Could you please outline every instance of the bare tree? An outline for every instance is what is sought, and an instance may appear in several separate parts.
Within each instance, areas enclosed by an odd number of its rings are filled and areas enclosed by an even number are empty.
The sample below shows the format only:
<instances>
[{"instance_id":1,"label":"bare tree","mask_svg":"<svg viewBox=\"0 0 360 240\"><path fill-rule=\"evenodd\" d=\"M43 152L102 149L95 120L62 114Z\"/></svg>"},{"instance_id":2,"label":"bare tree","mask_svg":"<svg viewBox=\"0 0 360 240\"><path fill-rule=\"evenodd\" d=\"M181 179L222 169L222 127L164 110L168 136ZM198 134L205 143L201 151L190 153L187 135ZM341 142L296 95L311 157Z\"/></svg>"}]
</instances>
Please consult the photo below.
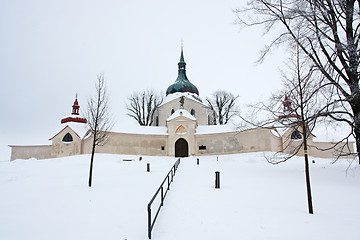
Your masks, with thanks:
<instances>
[{"instance_id":1,"label":"bare tree","mask_svg":"<svg viewBox=\"0 0 360 240\"><path fill-rule=\"evenodd\" d=\"M251 0L248 4L246 8L235 10L238 16L239 23L245 26L263 25L266 33L276 34L274 38L263 50L260 60L264 59L267 53L274 47L285 43L292 44L296 44L312 63L315 68L321 73L321 86L328 86L333 91L328 93L328 99L333 100L322 107L326 110L321 112L322 116L339 122L343 122L347 124L351 127L351 135L356 139L357 155L360 165L360 99L359 76L359 63L360 15L359 8L360 2L353 0L301 0L297 1L289 0Z\"/></svg>"},{"instance_id":2,"label":"bare tree","mask_svg":"<svg viewBox=\"0 0 360 240\"><path fill-rule=\"evenodd\" d=\"M163 97L161 94L157 93L153 90L146 90L141 93L135 92L128 98L129 102L126 107L128 112L127 115L135 119L140 125L145 126L152 126L154 119L154 115L156 111L163 102Z\"/></svg>"},{"instance_id":3,"label":"bare tree","mask_svg":"<svg viewBox=\"0 0 360 240\"><path fill-rule=\"evenodd\" d=\"M267 160L272 164L276 164L287 161L294 156L299 154L303 151L305 167L305 174L308 203L308 212L313 215L313 209L311 191L308 152L308 139L316 124L318 114L321 109L319 106L322 99L320 92L323 91L322 85L319 87L314 68L309 62L306 56L302 57L298 47L293 53L292 57L287 65L289 69L290 74L284 74L284 89L278 93L272 95L268 104L260 102L252 107L257 112L266 117L257 122L251 122L254 126L264 128L283 129L282 132L289 132L291 133L283 136L283 148L281 152L277 153L273 156L267 156ZM289 154L282 154L285 152Z\"/></svg>"},{"instance_id":4,"label":"bare tree","mask_svg":"<svg viewBox=\"0 0 360 240\"><path fill-rule=\"evenodd\" d=\"M309 67L308 62L306 57L303 59L300 58L301 55L297 46L296 51L294 55L295 59L293 66L293 77L289 78L285 77L288 88L288 93L292 95L292 98L295 102L295 108L291 110L291 107L285 102L283 107L288 107L288 112L291 117L292 111L294 116L296 126L299 126L301 131L302 139L301 143L295 152L299 152L301 146L303 147L305 170L306 187L307 191L308 207L309 214L313 214L313 209L311 189L310 178L308 154L308 138L311 133L309 129L309 125L315 126L316 119L313 114L317 115L316 102L317 94L312 94L320 90L320 89L316 87L314 79L312 77L314 70L312 66Z\"/></svg>"},{"instance_id":5,"label":"bare tree","mask_svg":"<svg viewBox=\"0 0 360 240\"><path fill-rule=\"evenodd\" d=\"M239 96L235 96L231 93L226 91L215 91L210 98L206 98L207 106L213 113L214 125L218 125L216 124L222 125L227 124L231 118L235 115L237 110L236 107L236 101L238 97Z\"/></svg>"},{"instance_id":6,"label":"bare tree","mask_svg":"<svg viewBox=\"0 0 360 240\"><path fill-rule=\"evenodd\" d=\"M97 80L95 86L96 94L88 99L87 114L86 112L89 129L90 128L93 140L92 147L90 166L88 187L92 187L92 178L93 166L95 150L96 146L101 146L105 144L108 137L110 131L113 125L110 117L108 99L107 91L106 91L104 75L103 72L97 76Z\"/></svg>"}]
</instances>

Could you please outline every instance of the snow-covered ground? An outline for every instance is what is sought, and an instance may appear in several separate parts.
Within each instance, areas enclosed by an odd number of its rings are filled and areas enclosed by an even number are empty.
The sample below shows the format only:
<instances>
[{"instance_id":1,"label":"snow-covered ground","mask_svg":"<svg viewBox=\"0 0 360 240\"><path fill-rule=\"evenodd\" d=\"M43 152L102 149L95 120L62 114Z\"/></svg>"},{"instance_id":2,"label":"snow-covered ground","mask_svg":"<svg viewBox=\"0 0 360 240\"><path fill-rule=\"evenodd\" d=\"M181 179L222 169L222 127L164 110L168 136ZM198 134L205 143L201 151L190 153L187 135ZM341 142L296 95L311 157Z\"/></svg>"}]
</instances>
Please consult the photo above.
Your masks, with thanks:
<instances>
[{"instance_id":1,"label":"snow-covered ground","mask_svg":"<svg viewBox=\"0 0 360 240\"><path fill-rule=\"evenodd\" d=\"M200 165L196 164L196 157L182 159L172 185L153 231L153 239L160 240L209 239L272 239L276 240L317 239L337 239L360 240L360 168L354 163L348 170L349 162L344 160L331 164L331 160L317 159L310 165L314 210L314 215L307 214L307 206L303 162L303 158L295 158L283 164L275 165L267 164L262 152L222 156L200 157ZM147 204L176 159L169 157L144 157L140 162L138 156L127 156L104 154L98 154L95 159L93 188L87 186L89 163L89 155L43 160L18 160L11 162L0 162L0 239L7 240L35 239L40 240L98 239L136 240L147 239ZM215 171L220 171L221 189L214 189ZM151 163L151 172L146 172L146 163Z\"/></svg>"}]
</instances>

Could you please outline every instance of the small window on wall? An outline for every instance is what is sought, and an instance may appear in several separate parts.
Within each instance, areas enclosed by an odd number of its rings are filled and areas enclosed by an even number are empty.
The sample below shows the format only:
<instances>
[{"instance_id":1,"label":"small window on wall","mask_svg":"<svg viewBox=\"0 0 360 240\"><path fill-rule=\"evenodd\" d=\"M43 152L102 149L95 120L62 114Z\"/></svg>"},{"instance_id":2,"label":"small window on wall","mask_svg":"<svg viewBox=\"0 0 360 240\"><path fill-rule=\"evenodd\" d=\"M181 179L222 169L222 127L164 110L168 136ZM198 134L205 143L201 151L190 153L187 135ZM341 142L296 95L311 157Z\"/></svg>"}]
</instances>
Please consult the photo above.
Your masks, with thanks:
<instances>
[{"instance_id":1,"label":"small window on wall","mask_svg":"<svg viewBox=\"0 0 360 240\"><path fill-rule=\"evenodd\" d=\"M163 146L162 145L161 150L165 150L165 146Z\"/></svg>"},{"instance_id":2,"label":"small window on wall","mask_svg":"<svg viewBox=\"0 0 360 240\"><path fill-rule=\"evenodd\" d=\"M62 141L65 142L72 142L73 140L73 138L70 133L68 133L63 137Z\"/></svg>"},{"instance_id":3,"label":"small window on wall","mask_svg":"<svg viewBox=\"0 0 360 240\"><path fill-rule=\"evenodd\" d=\"M171 115L174 114L175 110L173 108L171 111Z\"/></svg>"},{"instance_id":4,"label":"small window on wall","mask_svg":"<svg viewBox=\"0 0 360 240\"><path fill-rule=\"evenodd\" d=\"M211 125L210 115L208 115L208 125Z\"/></svg>"},{"instance_id":5,"label":"small window on wall","mask_svg":"<svg viewBox=\"0 0 360 240\"><path fill-rule=\"evenodd\" d=\"M195 116L195 110L193 109L191 109L191 115L194 116Z\"/></svg>"},{"instance_id":6,"label":"small window on wall","mask_svg":"<svg viewBox=\"0 0 360 240\"><path fill-rule=\"evenodd\" d=\"M155 123L156 126L159 126L159 118L160 117L156 116Z\"/></svg>"},{"instance_id":7,"label":"small window on wall","mask_svg":"<svg viewBox=\"0 0 360 240\"><path fill-rule=\"evenodd\" d=\"M291 139L294 140L298 140L302 139L302 136L300 132L296 129L291 133Z\"/></svg>"},{"instance_id":8,"label":"small window on wall","mask_svg":"<svg viewBox=\"0 0 360 240\"><path fill-rule=\"evenodd\" d=\"M206 146L202 145L200 147L199 145L199 150L206 150Z\"/></svg>"}]
</instances>

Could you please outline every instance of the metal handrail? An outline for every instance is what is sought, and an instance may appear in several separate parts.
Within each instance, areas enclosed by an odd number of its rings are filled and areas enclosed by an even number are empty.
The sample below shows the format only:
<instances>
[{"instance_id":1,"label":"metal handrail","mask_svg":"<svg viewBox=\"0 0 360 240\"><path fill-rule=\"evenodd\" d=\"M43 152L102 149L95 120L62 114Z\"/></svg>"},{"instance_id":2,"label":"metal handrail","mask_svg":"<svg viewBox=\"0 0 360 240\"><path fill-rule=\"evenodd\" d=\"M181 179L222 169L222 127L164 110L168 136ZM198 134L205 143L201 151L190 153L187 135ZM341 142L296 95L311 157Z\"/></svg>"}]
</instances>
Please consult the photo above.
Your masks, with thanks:
<instances>
[{"instance_id":1,"label":"metal handrail","mask_svg":"<svg viewBox=\"0 0 360 240\"><path fill-rule=\"evenodd\" d=\"M164 200L166 196L168 191L170 190L170 186L173 181L173 178L180 163L180 158L179 158L168 173L163 181L148 204L147 206L148 216L148 238L151 239L151 233L161 208L163 206ZM152 214L151 207L151 206L154 201L159 193L161 193L161 199L160 204L156 212L154 219L152 221L151 212ZM163 186L167 181L167 187L165 191L164 193L164 186Z\"/></svg>"}]
</instances>

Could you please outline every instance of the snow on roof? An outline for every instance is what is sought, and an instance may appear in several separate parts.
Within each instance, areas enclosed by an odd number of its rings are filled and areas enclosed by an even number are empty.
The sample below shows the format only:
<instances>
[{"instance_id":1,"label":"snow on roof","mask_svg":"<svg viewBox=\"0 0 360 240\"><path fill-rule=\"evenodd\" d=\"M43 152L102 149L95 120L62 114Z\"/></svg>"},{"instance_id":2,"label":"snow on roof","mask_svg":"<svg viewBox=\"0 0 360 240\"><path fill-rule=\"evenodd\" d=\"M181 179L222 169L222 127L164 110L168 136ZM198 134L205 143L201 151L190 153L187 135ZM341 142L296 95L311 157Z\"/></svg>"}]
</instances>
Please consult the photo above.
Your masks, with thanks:
<instances>
[{"instance_id":1,"label":"snow on roof","mask_svg":"<svg viewBox=\"0 0 360 240\"><path fill-rule=\"evenodd\" d=\"M135 134L154 135L167 135L167 128L163 126L149 126L131 125L130 124L125 126L118 125L114 126L111 132L121 133L130 134Z\"/></svg>"},{"instance_id":2,"label":"snow on roof","mask_svg":"<svg viewBox=\"0 0 360 240\"><path fill-rule=\"evenodd\" d=\"M18 144L8 144L9 147L33 147L46 146L50 146L52 145L50 141L48 140L47 142L37 143L33 143L27 144L29 143L23 143L25 142Z\"/></svg>"},{"instance_id":3,"label":"snow on roof","mask_svg":"<svg viewBox=\"0 0 360 240\"><path fill-rule=\"evenodd\" d=\"M273 129L271 129L271 133L275 135L276 136L282 137L283 136L285 132L289 130L289 127L276 127Z\"/></svg>"},{"instance_id":4,"label":"snow on roof","mask_svg":"<svg viewBox=\"0 0 360 240\"><path fill-rule=\"evenodd\" d=\"M325 126L327 125L322 124L318 124L312 132L314 136L313 141L316 142L337 142L343 140L351 131L350 127L345 124L339 125ZM351 136L348 141L355 141L355 139Z\"/></svg>"},{"instance_id":5,"label":"snow on roof","mask_svg":"<svg viewBox=\"0 0 360 240\"><path fill-rule=\"evenodd\" d=\"M196 129L196 135L209 134L225 133L234 132L238 132L237 127L231 124L227 124L225 125L206 125L198 126Z\"/></svg>"},{"instance_id":6,"label":"snow on roof","mask_svg":"<svg viewBox=\"0 0 360 240\"><path fill-rule=\"evenodd\" d=\"M183 96L189 99L203 104L203 102L201 98L195 94L194 94L187 92L179 93L181 92L177 92L175 93L169 94L169 95L165 97L163 103L160 105L163 105Z\"/></svg>"},{"instance_id":7,"label":"snow on roof","mask_svg":"<svg viewBox=\"0 0 360 240\"><path fill-rule=\"evenodd\" d=\"M88 125L83 123L69 122L65 124L62 125L67 125L73 130L82 138L83 138L88 131L89 129Z\"/></svg>"},{"instance_id":8,"label":"snow on roof","mask_svg":"<svg viewBox=\"0 0 360 240\"><path fill-rule=\"evenodd\" d=\"M196 121L196 118L190 114L187 110L183 109L179 109L173 113L167 120L168 121L170 121L180 116L182 116L190 119Z\"/></svg>"},{"instance_id":9,"label":"snow on roof","mask_svg":"<svg viewBox=\"0 0 360 240\"><path fill-rule=\"evenodd\" d=\"M85 135L89 129L87 124L81 123L72 122L68 122L63 124L62 124L58 127L57 128L55 132L50 139L54 138L55 136L68 126L82 139Z\"/></svg>"}]
</instances>

